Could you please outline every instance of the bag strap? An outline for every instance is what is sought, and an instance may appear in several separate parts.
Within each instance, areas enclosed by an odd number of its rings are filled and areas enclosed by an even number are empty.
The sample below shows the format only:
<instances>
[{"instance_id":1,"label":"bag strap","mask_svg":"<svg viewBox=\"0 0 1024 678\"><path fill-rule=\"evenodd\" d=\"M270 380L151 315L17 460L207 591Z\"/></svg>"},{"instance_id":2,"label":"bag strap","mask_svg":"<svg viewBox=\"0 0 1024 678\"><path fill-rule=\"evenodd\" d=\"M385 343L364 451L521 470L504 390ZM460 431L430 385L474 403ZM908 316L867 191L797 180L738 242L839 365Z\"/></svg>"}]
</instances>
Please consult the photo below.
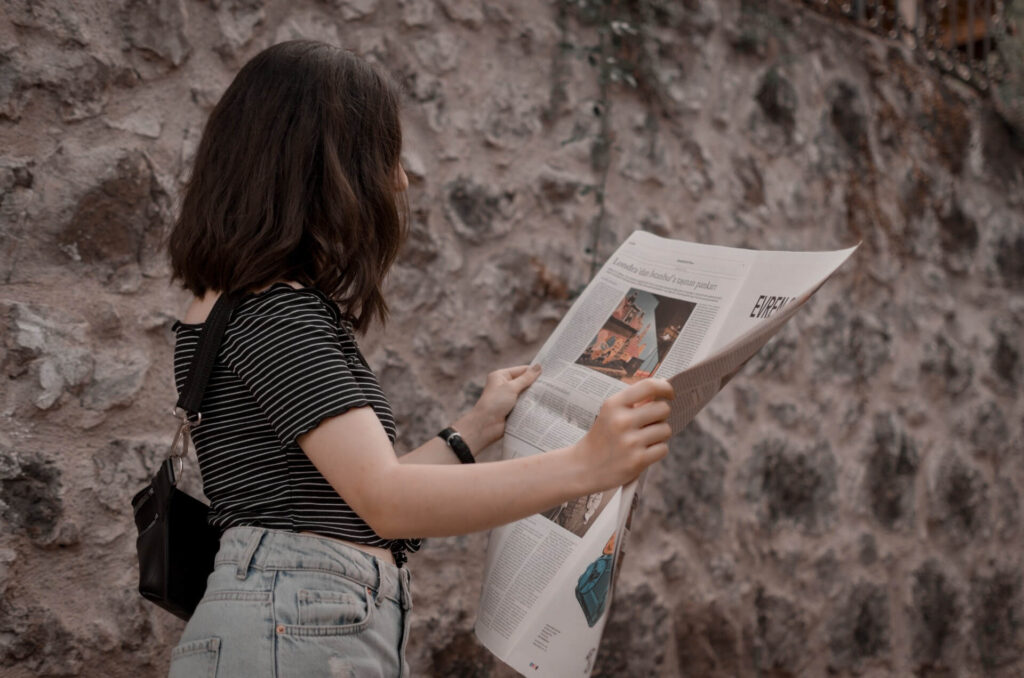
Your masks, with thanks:
<instances>
[{"instance_id":1,"label":"bag strap","mask_svg":"<svg viewBox=\"0 0 1024 678\"><path fill-rule=\"evenodd\" d=\"M201 333L198 347L194 356L180 396L177 402L177 407L184 411L186 417L198 415L205 389L213 368L223 335L234 310L242 300L243 295L237 294L223 294L218 298L205 323Z\"/></svg>"}]
</instances>

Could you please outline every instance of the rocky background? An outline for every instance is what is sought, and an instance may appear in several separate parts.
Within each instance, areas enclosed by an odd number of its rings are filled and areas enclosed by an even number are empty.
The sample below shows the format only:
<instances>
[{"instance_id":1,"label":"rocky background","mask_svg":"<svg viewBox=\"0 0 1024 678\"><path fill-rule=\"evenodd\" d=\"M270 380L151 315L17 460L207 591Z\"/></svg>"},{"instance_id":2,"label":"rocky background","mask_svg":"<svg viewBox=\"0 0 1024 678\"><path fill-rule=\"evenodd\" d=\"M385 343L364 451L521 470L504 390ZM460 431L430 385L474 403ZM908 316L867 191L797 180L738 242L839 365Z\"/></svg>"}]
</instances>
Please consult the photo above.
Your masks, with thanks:
<instances>
[{"instance_id":1,"label":"rocky background","mask_svg":"<svg viewBox=\"0 0 1024 678\"><path fill-rule=\"evenodd\" d=\"M600 261L634 228L721 245L824 250L864 241L858 254L673 444L672 456L652 472L594 674L604 676L1024 676L1024 536L1020 506L1024 483L1024 141L983 95L928 68L910 50L787 2L723 0L287 0L5 0L0 7L0 528L0 672L5 676L161 676L183 624L138 598L130 498L157 466L172 431L171 326L187 297L170 284L161 246L206 115L242 62L272 42L304 36L347 46L386 66L404 86L413 235L389 282L395 320L361 341L399 413L403 448L419 444L474 400L488 370L529 360ZM471 635L486 536L430 540L412 563L417 593L410 658L418 676L508 675Z\"/></svg>"}]
</instances>

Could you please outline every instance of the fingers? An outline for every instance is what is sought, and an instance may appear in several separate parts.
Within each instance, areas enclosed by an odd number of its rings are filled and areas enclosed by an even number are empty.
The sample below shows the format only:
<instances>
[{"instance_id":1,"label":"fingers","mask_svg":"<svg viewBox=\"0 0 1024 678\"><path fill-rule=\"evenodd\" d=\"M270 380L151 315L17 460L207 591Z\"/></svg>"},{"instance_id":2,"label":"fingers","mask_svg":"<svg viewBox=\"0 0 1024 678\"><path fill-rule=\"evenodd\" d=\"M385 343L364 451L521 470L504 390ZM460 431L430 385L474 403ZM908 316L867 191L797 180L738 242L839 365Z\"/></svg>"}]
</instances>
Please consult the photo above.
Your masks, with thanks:
<instances>
[{"instance_id":1,"label":"fingers","mask_svg":"<svg viewBox=\"0 0 1024 678\"><path fill-rule=\"evenodd\" d=\"M519 377L530 369L530 365L518 365L499 370L497 372L505 372L510 379L514 379Z\"/></svg>"},{"instance_id":2,"label":"fingers","mask_svg":"<svg viewBox=\"0 0 1024 678\"><path fill-rule=\"evenodd\" d=\"M615 399L619 404L628 405L634 405L649 399L659 399L670 400L674 398L674 389L667 380L659 378L648 378L632 385L612 396L609 400Z\"/></svg>"},{"instance_id":3,"label":"fingers","mask_svg":"<svg viewBox=\"0 0 1024 678\"><path fill-rule=\"evenodd\" d=\"M518 366L510 369L509 374L515 377L509 382L517 394L534 383L541 373L541 366L539 363L532 366ZM524 368L517 374L513 375L512 370L520 370L520 367Z\"/></svg>"},{"instance_id":4,"label":"fingers","mask_svg":"<svg viewBox=\"0 0 1024 678\"><path fill-rule=\"evenodd\" d=\"M664 443L670 438L672 434L671 427L665 421L642 428L639 433L641 443L648 447Z\"/></svg>"},{"instance_id":5,"label":"fingers","mask_svg":"<svg viewBox=\"0 0 1024 678\"><path fill-rule=\"evenodd\" d=\"M671 408L669 404L663 400L655 400L633 408L631 415L638 426L642 427L652 423L665 420L671 412Z\"/></svg>"}]
</instances>

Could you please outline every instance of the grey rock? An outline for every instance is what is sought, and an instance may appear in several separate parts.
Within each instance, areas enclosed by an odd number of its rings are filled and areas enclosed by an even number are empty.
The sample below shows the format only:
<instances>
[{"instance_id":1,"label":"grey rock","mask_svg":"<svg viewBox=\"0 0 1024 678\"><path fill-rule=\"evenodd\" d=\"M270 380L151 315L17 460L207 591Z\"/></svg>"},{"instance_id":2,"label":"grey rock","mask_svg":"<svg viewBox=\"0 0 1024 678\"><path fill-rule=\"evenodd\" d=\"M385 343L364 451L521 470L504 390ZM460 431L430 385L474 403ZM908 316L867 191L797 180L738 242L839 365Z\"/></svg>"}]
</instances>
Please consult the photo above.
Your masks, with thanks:
<instances>
[{"instance_id":1,"label":"grey rock","mask_svg":"<svg viewBox=\"0 0 1024 678\"><path fill-rule=\"evenodd\" d=\"M87 345L86 324L67 317L62 311L49 307L31 307L24 304L16 303L9 306L8 319L10 330L8 341L7 372L13 377L25 374L30 367L34 367L40 389L33 395L35 405L41 409L48 409L54 406L66 391L76 392L93 377L94 365L93 355Z\"/></svg>"},{"instance_id":2,"label":"grey rock","mask_svg":"<svg viewBox=\"0 0 1024 678\"><path fill-rule=\"evenodd\" d=\"M668 524L680 526L701 539L713 539L719 535L723 526L723 504L725 491L724 484L728 455L721 442L696 422L692 422L679 434L669 440L669 453L661 464L652 469L652 479L664 508L659 505L651 511L664 511L664 517Z\"/></svg>"},{"instance_id":3,"label":"grey rock","mask_svg":"<svg viewBox=\"0 0 1024 678\"><path fill-rule=\"evenodd\" d=\"M742 204L749 208L753 208L765 204L765 194L764 179L756 161L750 156L734 156L731 160L735 175L738 181Z\"/></svg>"},{"instance_id":4,"label":"grey rock","mask_svg":"<svg viewBox=\"0 0 1024 678\"><path fill-rule=\"evenodd\" d=\"M800 411L796 404L788 402L782 403L771 403L767 405L767 411L784 429L792 429L800 423L801 419Z\"/></svg>"},{"instance_id":5,"label":"grey rock","mask_svg":"<svg viewBox=\"0 0 1024 678\"><path fill-rule=\"evenodd\" d=\"M914 517L915 491L915 480L920 463L917 443L899 424L895 417L890 414L876 414L874 422L873 439L866 454L867 467L864 481L868 497L868 506L877 520L888 529L895 529L911 525Z\"/></svg>"},{"instance_id":6,"label":"grey rock","mask_svg":"<svg viewBox=\"0 0 1024 678\"><path fill-rule=\"evenodd\" d=\"M114 84L133 84L135 77L129 70L111 64L96 55L80 50L55 50L47 61L41 62L15 60L6 55L0 56L0 90L10 94L0 105L0 117L5 117L13 121L19 121L24 108L30 104L38 92L44 92L56 99L61 122L74 122L94 117L103 112L109 100Z\"/></svg>"},{"instance_id":7,"label":"grey rock","mask_svg":"<svg viewBox=\"0 0 1024 678\"><path fill-rule=\"evenodd\" d=\"M963 613L963 595L945 573L937 560L928 558L913 574L912 602L907 611L912 635L911 654L914 664L921 670L949 665L953 650L960 641L960 633L957 622Z\"/></svg>"},{"instance_id":8,"label":"grey rock","mask_svg":"<svg viewBox=\"0 0 1024 678\"><path fill-rule=\"evenodd\" d=\"M124 35L131 46L168 62L175 67L180 66L191 53L191 45L187 36L188 14L183 0L128 0L121 11Z\"/></svg>"},{"instance_id":9,"label":"grey rock","mask_svg":"<svg viewBox=\"0 0 1024 678\"><path fill-rule=\"evenodd\" d=\"M878 551L877 542L874 535L870 533L864 533L859 537L858 550L859 548L858 558L859 562L864 565L870 565L878 560Z\"/></svg>"},{"instance_id":10,"label":"grey rock","mask_svg":"<svg viewBox=\"0 0 1024 678\"><path fill-rule=\"evenodd\" d=\"M836 461L827 444L818 444L803 450L793 450L785 441L778 439L765 439L756 444L744 471L746 478L745 499L755 504L762 524L770 528L786 524L792 524L811 534L819 534L836 519Z\"/></svg>"},{"instance_id":11,"label":"grey rock","mask_svg":"<svg viewBox=\"0 0 1024 678\"><path fill-rule=\"evenodd\" d=\"M619 590L612 603L602 642L597 652L592 675L596 678L610 678L620 676L652 676L661 674L666 660L666 653L670 639L670 611L660 602L659 597L648 584L644 583L632 590Z\"/></svg>"},{"instance_id":12,"label":"grey rock","mask_svg":"<svg viewBox=\"0 0 1024 678\"><path fill-rule=\"evenodd\" d=\"M828 308L823 322L814 328L811 341L816 368L823 373L856 381L865 381L871 378L891 359L892 347L892 336L876 317L833 301Z\"/></svg>"},{"instance_id":13,"label":"grey rock","mask_svg":"<svg viewBox=\"0 0 1024 678\"><path fill-rule=\"evenodd\" d=\"M511 214L515 193L510 191L492 191L466 177L460 177L454 181L447 184L444 189L446 198L445 212L456 233L469 243L476 244L503 236L508 232L510 225L508 218Z\"/></svg>"},{"instance_id":14,"label":"grey rock","mask_svg":"<svg viewBox=\"0 0 1024 678\"><path fill-rule=\"evenodd\" d=\"M438 422L447 421L446 414L456 415L455 411L448 414L431 396L410 366L400 355L392 351L385 351L384 364L376 371L382 388L392 402L398 433L397 443L409 451L435 436L439 428Z\"/></svg>"},{"instance_id":15,"label":"grey rock","mask_svg":"<svg viewBox=\"0 0 1024 678\"><path fill-rule=\"evenodd\" d=\"M787 139L791 138L795 130L798 101L796 90L790 81L776 68L772 67L766 71L760 82L755 97L758 105L768 121L780 127L785 133Z\"/></svg>"},{"instance_id":16,"label":"grey rock","mask_svg":"<svg viewBox=\"0 0 1024 678\"><path fill-rule=\"evenodd\" d=\"M989 671L1018 662L1024 655L1024 596L1022 592L1022 575L1019 565L1004 564L993 567L990 572L977 572L970 579L970 603L971 634L983 670Z\"/></svg>"},{"instance_id":17,"label":"grey rock","mask_svg":"<svg viewBox=\"0 0 1024 678\"><path fill-rule=\"evenodd\" d=\"M991 328L993 345L989 353L990 357L989 368L998 383L1008 388L1010 393L1017 393L1017 386L1024 381L1024 359L1022 359L1022 347L1019 339L1024 330L1024 324L1016 323L1010 318L1001 316L993 319Z\"/></svg>"},{"instance_id":18,"label":"grey rock","mask_svg":"<svg viewBox=\"0 0 1024 678\"><path fill-rule=\"evenodd\" d=\"M4 594L7 590L9 584L11 580L11 565L16 561L16 553L13 549L7 548L0 548L0 594Z\"/></svg>"},{"instance_id":19,"label":"grey rock","mask_svg":"<svg viewBox=\"0 0 1024 678\"><path fill-rule=\"evenodd\" d=\"M859 671L866 662L888 654L891 649L889 598L883 586L867 582L858 582L849 589L841 606L827 624L828 640L831 657L828 665L830 671Z\"/></svg>"},{"instance_id":20,"label":"grey rock","mask_svg":"<svg viewBox=\"0 0 1024 678\"><path fill-rule=\"evenodd\" d=\"M399 4L401 8L402 24L408 28L417 28L430 26L433 22L435 5L433 0L399 0Z\"/></svg>"},{"instance_id":21,"label":"grey rock","mask_svg":"<svg viewBox=\"0 0 1024 678\"><path fill-rule=\"evenodd\" d=\"M830 593L838 583L839 576L840 564L834 550L830 548L813 561L813 568L816 576L822 588L825 592Z\"/></svg>"},{"instance_id":22,"label":"grey rock","mask_svg":"<svg viewBox=\"0 0 1024 678\"><path fill-rule=\"evenodd\" d=\"M978 247L979 239L979 231L975 220L965 213L961 205L955 199L946 211L938 215L939 235L939 242L943 255L943 261L949 270L960 273L968 271L973 254Z\"/></svg>"},{"instance_id":23,"label":"grey rock","mask_svg":"<svg viewBox=\"0 0 1024 678\"><path fill-rule=\"evenodd\" d=\"M450 72L457 68L459 63L460 47L458 38L452 33L447 31L436 31L414 41L412 46L418 60L429 74L442 75Z\"/></svg>"},{"instance_id":24,"label":"grey rock","mask_svg":"<svg viewBox=\"0 0 1024 678\"><path fill-rule=\"evenodd\" d=\"M376 12L379 4L379 0L329 0L331 6L339 10L342 18L348 21L363 19L370 16Z\"/></svg>"},{"instance_id":25,"label":"grey rock","mask_svg":"<svg viewBox=\"0 0 1024 678\"><path fill-rule=\"evenodd\" d=\"M169 218L170 198L156 179L150 162L144 154L132 151L119 159L115 167L96 185L79 199L72 217L62 228L57 241L62 250L73 260L96 265L110 278L118 268L127 265L141 265L146 259L155 255L164 226Z\"/></svg>"},{"instance_id":26,"label":"grey rock","mask_svg":"<svg viewBox=\"0 0 1024 678\"><path fill-rule=\"evenodd\" d=\"M796 365L796 359L800 345L797 339L797 333L791 325L787 325L768 342L751 360L749 368L754 373L763 374L773 377L782 377L789 376L791 371Z\"/></svg>"},{"instance_id":27,"label":"grey rock","mask_svg":"<svg viewBox=\"0 0 1024 678\"><path fill-rule=\"evenodd\" d=\"M499 660L479 643L471 630L463 630L447 636L445 644L432 651L429 675L474 678L490 678L503 666Z\"/></svg>"},{"instance_id":28,"label":"grey rock","mask_svg":"<svg viewBox=\"0 0 1024 678\"><path fill-rule=\"evenodd\" d=\"M807 660L805 649L808 638L808 627L806 615L796 603L784 597L768 593L764 587L758 585L752 611L754 616L743 629L750 663L756 672L783 677L798 676L801 667Z\"/></svg>"},{"instance_id":29,"label":"grey rock","mask_svg":"<svg viewBox=\"0 0 1024 678\"><path fill-rule=\"evenodd\" d=\"M922 377L933 385L933 389L954 398L964 393L972 383L974 374L974 364L969 355L949 340L945 334L936 334L930 342L926 343L923 352L924 356L919 366Z\"/></svg>"},{"instance_id":30,"label":"grey rock","mask_svg":"<svg viewBox=\"0 0 1024 678\"><path fill-rule=\"evenodd\" d=\"M251 42L258 27L262 25L265 20L265 0L214 0L213 5L216 10L217 20L223 39L215 48L222 56L233 57L243 48Z\"/></svg>"},{"instance_id":31,"label":"grey rock","mask_svg":"<svg viewBox=\"0 0 1024 678\"><path fill-rule=\"evenodd\" d=\"M964 98L940 81L922 89L914 113L929 150L943 166L955 175L959 175L963 170L971 143L973 125L969 109Z\"/></svg>"},{"instance_id":32,"label":"grey rock","mask_svg":"<svg viewBox=\"0 0 1024 678\"><path fill-rule=\"evenodd\" d=\"M274 33L274 42L281 42L289 40L314 40L338 46L344 45L340 35L338 25L335 21L317 12L300 10L291 14L278 25Z\"/></svg>"},{"instance_id":33,"label":"grey rock","mask_svg":"<svg viewBox=\"0 0 1024 678\"><path fill-rule=\"evenodd\" d=\"M1008 541L1020 534L1022 506L1022 497L1014 482L1009 477L1001 477L996 480L996 506L994 524L994 530L997 536L1004 541Z\"/></svg>"},{"instance_id":34,"label":"grey rock","mask_svg":"<svg viewBox=\"0 0 1024 678\"><path fill-rule=\"evenodd\" d=\"M710 678L728 678L739 675L740 633L735 624L716 602L693 609L682 606L676 609L674 628L676 652L680 667L692 675Z\"/></svg>"},{"instance_id":35,"label":"grey rock","mask_svg":"<svg viewBox=\"0 0 1024 678\"><path fill-rule=\"evenodd\" d=\"M991 400L986 402L973 412L970 420L972 424L970 429L969 438L976 455L1001 460L1010 452L1014 444L1015 437L1011 435L1010 429L1002 409L996 401Z\"/></svg>"},{"instance_id":36,"label":"grey rock","mask_svg":"<svg viewBox=\"0 0 1024 678\"><path fill-rule=\"evenodd\" d=\"M998 271L1008 286L1017 289L1024 289L1024 230L1015 234L1004 234L999 239L994 259Z\"/></svg>"},{"instance_id":37,"label":"grey rock","mask_svg":"<svg viewBox=\"0 0 1024 678\"><path fill-rule=\"evenodd\" d=\"M19 605L12 599L5 597L0 600L0 668L19 668L36 676L78 676L83 666L83 653L71 632L53 612L36 605L27 606Z\"/></svg>"},{"instance_id":38,"label":"grey rock","mask_svg":"<svg viewBox=\"0 0 1024 678\"><path fill-rule=\"evenodd\" d=\"M579 194L584 186L588 183L585 177L562 171L546 168L537 177L537 187L540 195L549 205L556 205L560 203L573 201Z\"/></svg>"},{"instance_id":39,"label":"grey rock","mask_svg":"<svg viewBox=\"0 0 1024 678\"><path fill-rule=\"evenodd\" d=\"M485 20L485 16L481 0L439 0L443 10L449 20L463 24L472 29L477 29L481 27Z\"/></svg>"},{"instance_id":40,"label":"grey rock","mask_svg":"<svg viewBox=\"0 0 1024 678\"><path fill-rule=\"evenodd\" d=\"M511 337L523 343L530 343L544 336L546 328L553 328L554 324L567 310L569 294L568 272L553 247L543 258L531 255L519 249L508 249L483 266L471 284L480 291L489 290L488 297L497 301L487 305L485 317L491 319Z\"/></svg>"},{"instance_id":41,"label":"grey rock","mask_svg":"<svg viewBox=\"0 0 1024 678\"><path fill-rule=\"evenodd\" d=\"M683 158L682 163L682 181L690 196L696 201L703 199L714 188L714 182L711 174L712 168L711 159L704 149L695 139L687 138L682 141Z\"/></svg>"},{"instance_id":42,"label":"grey rock","mask_svg":"<svg viewBox=\"0 0 1024 678\"><path fill-rule=\"evenodd\" d=\"M116 439L97 451L93 458L95 480L90 489L100 504L116 514L123 515L130 502L132 496L146 484L159 467L167 453L171 440L172 427L168 426L167 440L147 439Z\"/></svg>"},{"instance_id":43,"label":"grey rock","mask_svg":"<svg viewBox=\"0 0 1024 678\"><path fill-rule=\"evenodd\" d=\"M6 470L0 478L0 501L2 505L2 518L15 530L37 544L44 545L51 543L58 535L58 526L63 514L63 503L61 497L61 473L51 462L36 455L18 455L8 450L0 449L0 466Z\"/></svg>"},{"instance_id":44,"label":"grey rock","mask_svg":"<svg viewBox=\"0 0 1024 678\"><path fill-rule=\"evenodd\" d=\"M125 407L131 405L135 395L141 389L152 361L145 352L135 349L119 351L102 351L97 354L93 379L83 393L82 403L85 408L96 410L106 410L116 407Z\"/></svg>"},{"instance_id":45,"label":"grey rock","mask_svg":"<svg viewBox=\"0 0 1024 678\"><path fill-rule=\"evenodd\" d=\"M953 452L948 452L942 460L937 475L932 493L930 523L952 548L959 548L988 534L989 530L989 485L979 469L969 466Z\"/></svg>"},{"instance_id":46,"label":"grey rock","mask_svg":"<svg viewBox=\"0 0 1024 678\"><path fill-rule=\"evenodd\" d=\"M847 151L856 162L865 165L871 163L867 116L862 98L856 87L845 81L838 81L828 86L826 95L830 103L829 120L844 143Z\"/></svg>"}]
</instances>

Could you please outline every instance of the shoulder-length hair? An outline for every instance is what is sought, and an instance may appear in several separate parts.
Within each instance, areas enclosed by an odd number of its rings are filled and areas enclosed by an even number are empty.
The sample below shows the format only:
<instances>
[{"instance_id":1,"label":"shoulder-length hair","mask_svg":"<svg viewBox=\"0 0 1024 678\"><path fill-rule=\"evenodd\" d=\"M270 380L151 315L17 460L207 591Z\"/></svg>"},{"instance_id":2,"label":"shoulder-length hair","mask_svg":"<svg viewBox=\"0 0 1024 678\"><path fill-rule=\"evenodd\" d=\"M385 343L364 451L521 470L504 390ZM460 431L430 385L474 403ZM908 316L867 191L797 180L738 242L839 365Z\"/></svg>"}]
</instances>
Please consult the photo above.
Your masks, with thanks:
<instances>
[{"instance_id":1,"label":"shoulder-length hair","mask_svg":"<svg viewBox=\"0 0 1024 678\"><path fill-rule=\"evenodd\" d=\"M312 40L276 44L255 56L242 68L211 113L196 154L192 174L184 193L180 214L170 234L168 246L174 278L198 297L210 290L226 293L254 291L278 281L292 280L326 293L362 329L375 318L385 321L389 312L382 294L383 280L405 238L408 208L399 186L399 162L402 143L397 86L358 55Z\"/></svg>"}]
</instances>

